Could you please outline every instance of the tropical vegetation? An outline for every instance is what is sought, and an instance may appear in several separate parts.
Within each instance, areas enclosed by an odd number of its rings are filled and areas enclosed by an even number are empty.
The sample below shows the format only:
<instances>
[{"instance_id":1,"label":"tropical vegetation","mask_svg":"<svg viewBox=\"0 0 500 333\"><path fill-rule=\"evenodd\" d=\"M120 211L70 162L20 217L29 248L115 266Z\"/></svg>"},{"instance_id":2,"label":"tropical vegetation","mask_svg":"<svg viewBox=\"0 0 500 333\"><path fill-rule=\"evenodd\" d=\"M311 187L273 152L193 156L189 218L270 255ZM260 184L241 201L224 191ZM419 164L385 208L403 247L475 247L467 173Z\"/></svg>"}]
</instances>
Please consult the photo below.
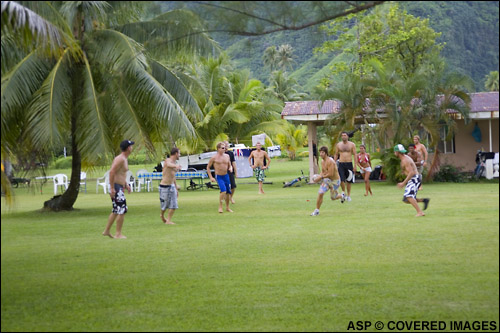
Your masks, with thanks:
<instances>
[{"instance_id":1,"label":"tropical vegetation","mask_svg":"<svg viewBox=\"0 0 500 333\"><path fill-rule=\"evenodd\" d=\"M46 202L45 206L54 210L71 209L78 195L81 165L90 166L116 153L119 142L125 138L133 139L154 154L154 145L160 143L172 146L174 139L195 137L195 129L191 122L201 120L202 113L192 96L174 71L155 60L147 48L187 54L213 52L217 46L205 33L195 33L200 29L189 18L191 14L184 11L164 13L150 21L139 21L140 5L134 2L36 2L23 5L9 1L2 1L2 59L10 59L6 64L2 61L2 160L15 158L33 150L45 153L52 147L71 137L72 170L70 187L65 193ZM173 39L176 33L193 32L191 39Z\"/></svg>"}]
</instances>

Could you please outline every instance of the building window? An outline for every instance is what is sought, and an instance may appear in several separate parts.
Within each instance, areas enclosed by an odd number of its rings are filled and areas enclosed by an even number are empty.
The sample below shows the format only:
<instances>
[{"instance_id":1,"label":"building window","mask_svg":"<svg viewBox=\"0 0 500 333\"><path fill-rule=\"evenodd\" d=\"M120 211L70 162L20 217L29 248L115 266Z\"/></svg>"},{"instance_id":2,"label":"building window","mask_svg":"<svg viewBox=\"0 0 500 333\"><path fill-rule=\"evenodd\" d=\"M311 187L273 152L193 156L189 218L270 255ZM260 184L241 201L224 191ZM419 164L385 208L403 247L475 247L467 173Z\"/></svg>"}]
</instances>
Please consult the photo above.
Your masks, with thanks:
<instances>
[{"instance_id":1,"label":"building window","mask_svg":"<svg viewBox=\"0 0 500 333\"><path fill-rule=\"evenodd\" d=\"M455 153L455 146L454 135L449 138L447 138L449 133L448 132L448 128L445 126L440 129L440 140L438 144L438 148L441 153L449 154L451 153Z\"/></svg>"}]
</instances>

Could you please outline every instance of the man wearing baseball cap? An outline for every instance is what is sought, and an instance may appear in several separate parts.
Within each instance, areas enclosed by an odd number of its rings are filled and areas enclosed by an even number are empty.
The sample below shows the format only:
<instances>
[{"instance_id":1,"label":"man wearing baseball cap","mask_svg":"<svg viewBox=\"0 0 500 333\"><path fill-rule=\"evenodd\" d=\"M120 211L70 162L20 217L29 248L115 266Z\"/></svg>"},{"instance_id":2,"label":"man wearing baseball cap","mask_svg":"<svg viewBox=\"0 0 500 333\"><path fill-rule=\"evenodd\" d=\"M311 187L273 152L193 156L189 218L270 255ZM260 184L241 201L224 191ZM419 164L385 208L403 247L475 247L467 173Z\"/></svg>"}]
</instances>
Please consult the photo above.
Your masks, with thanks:
<instances>
[{"instance_id":1,"label":"man wearing baseball cap","mask_svg":"<svg viewBox=\"0 0 500 333\"><path fill-rule=\"evenodd\" d=\"M123 239L126 238L122 233L122 228L124 220L124 215L128 210L126 203L125 195L123 189L127 188L129 194L131 190L126 180L126 175L128 170L128 157L131 153L134 142L129 140L125 140L120 143L120 147L122 151L121 155L116 156L112 164L109 174L110 194L113 206L111 214L109 216L107 224L103 235L112 238L119 238ZM116 219L116 233L114 237L110 234L110 228Z\"/></svg>"},{"instance_id":2,"label":"man wearing baseball cap","mask_svg":"<svg viewBox=\"0 0 500 333\"><path fill-rule=\"evenodd\" d=\"M418 205L418 202L424 202L424 210L427 209L430 200L429 198L419 199L416 198L418 190L422 180L421 176L418 172L417 168L412 158L404 154L407 152L405 148L402 144L397 144L394 148L394 152L395 156L401 160L401 166L406 177L404 181L397 184L398 187L401 188L405 187L405 192L403 198L403 202L411 204L415 208L417 212L417 217L424 216L425 215Z\"/></svg>"}]
</instances>

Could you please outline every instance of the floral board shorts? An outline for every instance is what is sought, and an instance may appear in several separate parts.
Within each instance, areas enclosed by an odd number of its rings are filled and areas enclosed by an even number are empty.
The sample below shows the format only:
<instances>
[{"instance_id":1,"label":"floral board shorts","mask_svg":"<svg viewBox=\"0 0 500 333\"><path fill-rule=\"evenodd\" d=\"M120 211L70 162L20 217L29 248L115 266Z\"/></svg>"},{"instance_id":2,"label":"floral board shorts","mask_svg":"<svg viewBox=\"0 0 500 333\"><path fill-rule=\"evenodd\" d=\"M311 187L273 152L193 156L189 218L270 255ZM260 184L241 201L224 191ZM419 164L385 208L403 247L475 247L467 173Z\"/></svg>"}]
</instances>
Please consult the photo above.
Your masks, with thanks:
<instances>
[{"instance_id":1,"label":"floral board shorts","mask_svg":"<svg viewBox=\"0 0 500 333\"><path fill-rule=\"evenodd\" d=\"M124 186L119 184L114 183L115 192L116 190L115 196L112 200L112 206L113 204L112 213L120 215L127 213L128 209L126 202L125 194L123 190Z\"/></svg>"},{"instance_id":2,"label":"floral board shorts","mask_svg":"<svg viewBox=\"0 0 500 333\"><path fill-rule=\"evenodd\" d=\"M265 174L263 169L260 168L262 167L257 167L254 169L256 180L259 182L263 182L265 178Z\"/></svg>"},{"instance_id":3,"label":"floral board shorts","mask_svg":"<svg viewBox=\"0 0 500 333\"><path fill-rule=\"evenodd\" d=\"M337 191L340 185L340 179L333 181L332 180L328 178L324 178L322 181L322 183L318 191L319 194L323 194L330 190L332 190L333 191L335 196L338 194L338 191Z\"/></svg>"}]
</instances>

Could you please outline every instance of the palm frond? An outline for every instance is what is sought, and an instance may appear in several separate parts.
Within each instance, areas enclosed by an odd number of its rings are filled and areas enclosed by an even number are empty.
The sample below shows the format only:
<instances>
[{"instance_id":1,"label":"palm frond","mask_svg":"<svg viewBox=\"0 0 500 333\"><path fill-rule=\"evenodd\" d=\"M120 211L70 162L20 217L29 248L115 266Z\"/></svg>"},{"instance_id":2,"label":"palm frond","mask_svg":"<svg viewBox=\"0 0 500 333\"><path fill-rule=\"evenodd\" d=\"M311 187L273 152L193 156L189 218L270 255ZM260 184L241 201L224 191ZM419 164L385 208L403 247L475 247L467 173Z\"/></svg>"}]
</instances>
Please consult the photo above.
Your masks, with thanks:
<instances>
[{"instance_id":1,"label":"palm frond","mask_svg":"<svg viewBox=\"0 0 500 333\"><path fill-rule=\"evenodd\" d=\"M56 19L56 25L32 10L22 5L12 1L2 1L1 6L2 20L1 18L2 34L4 30L12 32L21 38L21 42L25 45L41 45L45 47L47 52L52 55L59 56L65 47L70 47L73 54L79 54L79 48L72 37L71 30L53 7L47 2L39 2L38 6L44 6L45 12L50 12L51 16Z\"/></svg>"},{"instance_id":2,"label":"palm frond","mask_svg":"<svg viewBox=\"0 0 500 333\"><path fill-rule=\"evenodd\" d=\"M31 103L28 108L28 132L33 134L33 142L37 142L41 147L46 147L64 142L63 134L65 129L69 128L69 110L71 103L72 89L71 79L68 73L69 60L70 53L68 48L58 60L48 76L39 89L34 95Z\"/></svg>"},{"instance_id":3,"label":"palm frond","mask_svg":"<svg viewBox=\"0 0 500 333\"><path fill-rule=\"evenodd\" d=\"M88 46L92 53L92 63L101 63L106 69L111 71L115 74L125 75L126 74L132 74L145 70L147 66L146 58L143 52L144 48L138 43L124 34L114 30L105 29L94 32Z\"/></svg>"},{"instance_id":4,"label":"palm frond","mask_svg":"<svg viewBox=\"0 0 500 333\"><path fill-rule=\"evenodd\" d=\"M195 137L195 132L191 123L181 107L170 93L147 71L138 72L133 76L128 76L125 84L127 88L125 91L129 99L135 103L139 108L152 110L152 114L156 122L162 127L168 129L169 134L172 138L187 137Z\"/></svg>"},{"instance_id":5,"label":"palm frond","mask_svg":"<svg viewBox=\"0 0 500 333\"><path fill-rule=\"evenodd\" d=\"M196 101L190 93L180 78L173 72L166 67L153 60L150 63L153 77L162 84L165 89L169 92L184 109L189 118L193 121L198 121L204 116Z\"/></svg>"},{"instance_id":6,"label":"palm frond","mask_svg":"<svg viewBox=\"0 0 500 333\"><path fill-rule=\"evenodd\" d=\"M93 159L97 159L113 151L113 147L110 146L111 139L111 134L105 120L104 111L99 102L98 93L96 89L93 76L91 71L91 67L86 56L84 59L84 67L81 73L81 79L83 87L82 97L77 106L79 110L78 124L76 138L83 161L88 162Z\"/></svg>"},{"instance_id":7,"label":"palm frond","mask_svg":"<svg viewBox=\"0 0 500 333\"><path fill-rule=\"evenodd\" d=\"M188 54L197 54L207 56L212 56L220 52L220 48L216 42L203 32L204 28L203 23L197 15L187 10L173 10L156 17L152 21L130 23L116 28L120 31L142 44L154 55L159 56L166 53L171 54L181 52Z\"/></svg>"},{"instance_id":8,"label":"palm frond","mask_svg":"<svg viewBox=\"0 0 500 333\"><path fill-rule=\"evenodd\" d=\"M14 67L6 75L2 76L2 86L1 91L2 99L1 103L2 121L2 133L5 129L3 123L5 114L7 116L15 110L26 107L30 101L34 92L38 89L50 70L50 63L39 57L35 51L30 53Z\"/></svg>"}]
</instances>

